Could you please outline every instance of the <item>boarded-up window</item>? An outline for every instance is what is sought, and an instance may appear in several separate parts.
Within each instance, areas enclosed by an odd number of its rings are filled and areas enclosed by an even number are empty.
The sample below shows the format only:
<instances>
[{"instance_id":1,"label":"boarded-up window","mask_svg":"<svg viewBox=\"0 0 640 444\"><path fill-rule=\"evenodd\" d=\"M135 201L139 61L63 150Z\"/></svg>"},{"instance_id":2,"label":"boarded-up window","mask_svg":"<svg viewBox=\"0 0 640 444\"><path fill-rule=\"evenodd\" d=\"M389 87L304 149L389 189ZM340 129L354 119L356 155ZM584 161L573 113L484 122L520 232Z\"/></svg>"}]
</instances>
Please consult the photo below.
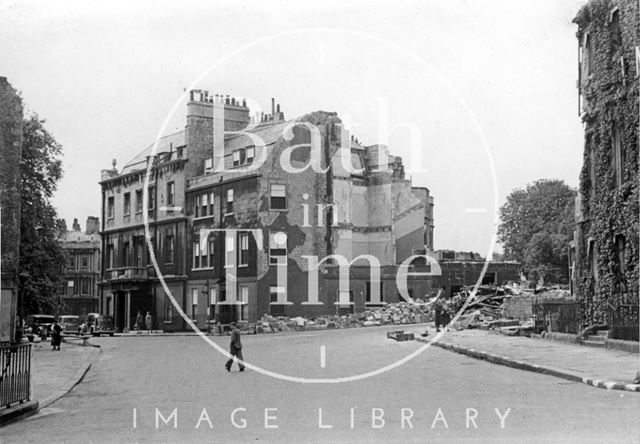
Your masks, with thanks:
<instances>
[{"instance_id":1,"label":"boarded-up window","mask_svg":"<svg viewBox=\"0 0 640 444\"><path fill-rule=\"evenodd\" d=\"M273 210L286 210L287 206L286 195L286 186L281 184L271 184L270 189L270 208Z\"/></svg>"},{"instance_id":2,"label":"boarded-up window","mask_svg":"<svg viewBox=\"0 0 640 444\"><path fill-rule=\"evenodd\" d=\"M270 233L269 240L269 249L270 265L286 265L287 261L287 237L286 233L279 232L277 233Z\"/></svg>"}]
</instances>

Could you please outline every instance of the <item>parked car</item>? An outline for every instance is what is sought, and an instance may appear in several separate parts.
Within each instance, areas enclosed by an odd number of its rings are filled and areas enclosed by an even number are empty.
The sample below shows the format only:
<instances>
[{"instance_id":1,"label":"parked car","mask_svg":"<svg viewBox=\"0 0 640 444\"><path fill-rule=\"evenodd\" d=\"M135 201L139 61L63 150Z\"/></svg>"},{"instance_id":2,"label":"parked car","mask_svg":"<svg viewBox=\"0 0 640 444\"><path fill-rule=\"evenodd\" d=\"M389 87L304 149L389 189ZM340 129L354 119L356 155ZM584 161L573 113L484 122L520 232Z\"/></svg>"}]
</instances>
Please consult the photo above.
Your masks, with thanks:
<instances>
[{"instance_id":1,"label":"parked car","mask_svg":"<svg viewBox=\"0 0 640 444\"><path fill-rule=\"evenodd\" d=\"M37 335L44 339L51 334L51 328L55 320L55 316L51 315L37 314L39 315L30 315L26 316L24 332L27 336L30 341L33 341L34 336Z\"/></svg>"},{"instance_id":2,"label":"parked car","mask_svg":"<svg viewBox=\"0 0 640 444\"><path fill-rule=\"evenodd\" d=\"M62 332L68 334L79 334L80 320L79 316L75 315L59 315L58 318L58 322L62 329Z\"/></svg>"},{"instance_id":3,"label":"parked car","mask_svg":"<svg viewBox=\"0 0 640 444\"><path fill-rule=\"evenodd\" d=\"M98 313L88 313L83 324L80 326L79 331L85 334L90 334L93 336L98 336L106 334L113 336L115 332L113 320L110 316L105 316Z\"/></svg>"}]
</instances>

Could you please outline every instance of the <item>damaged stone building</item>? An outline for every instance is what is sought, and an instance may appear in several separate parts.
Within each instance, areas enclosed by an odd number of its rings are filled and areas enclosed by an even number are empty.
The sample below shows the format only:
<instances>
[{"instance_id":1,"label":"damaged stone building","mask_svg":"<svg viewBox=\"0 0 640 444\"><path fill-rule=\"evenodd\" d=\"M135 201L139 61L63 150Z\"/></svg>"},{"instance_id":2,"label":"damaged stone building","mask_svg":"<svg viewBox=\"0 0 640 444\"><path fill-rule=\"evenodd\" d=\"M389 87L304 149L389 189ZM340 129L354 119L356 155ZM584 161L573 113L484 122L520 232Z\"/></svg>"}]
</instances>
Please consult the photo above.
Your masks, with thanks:
<instances>
[{"instance_id":1,"label":"damaged stone building","mask_svg":"<svg viewBox=\"0 0 640 444\"><path fill-rule=\"evenodd\" d=\"M120 328L130 328L137 309L153 311L161 329L176 330L187 328L163 288L146 251L141 214L121 215L140 193L148 162L152 162L153 196L149 204L151 234L159 269L171 293L186 315L202 329L212 322L253 321L265 314L295 316L353 312L399 300L398 274L407 279L407 295L423 297L433 288L429 261L422 255L433 250L433 198L426 187L414 187L405 176L401 158L390 155L384 145L365 146L347 132L336 113L314 112L289 121L272 100L271 114L252 115L244 100L192 90L188 101L185 130L160 140L154 157L150 148L119 171L103 171L103 203L107 217L103 233L105 280L102 299L126 321ZM340 270L346 270L347 279L340 279Z\"/></svg>"},{"instance_id":2,"label":"damaged stone building","mask_svg":"<svg viewBox=\"0 0 640 444\"><path fill-rule=\"evenodd\" d=\"M640 27L638 1L592 0L582 7L574 21L578 25L579 61L579 108L585 131L583 165L576 204L576 229L571 249L572 286L579 300L583 325L606 324L610 329L610 338L638 340L638 247L639 208L638 183L638 127L639 123L638 86L640 79L640 50L638 46Z\"/></svg>"}]
</instances>

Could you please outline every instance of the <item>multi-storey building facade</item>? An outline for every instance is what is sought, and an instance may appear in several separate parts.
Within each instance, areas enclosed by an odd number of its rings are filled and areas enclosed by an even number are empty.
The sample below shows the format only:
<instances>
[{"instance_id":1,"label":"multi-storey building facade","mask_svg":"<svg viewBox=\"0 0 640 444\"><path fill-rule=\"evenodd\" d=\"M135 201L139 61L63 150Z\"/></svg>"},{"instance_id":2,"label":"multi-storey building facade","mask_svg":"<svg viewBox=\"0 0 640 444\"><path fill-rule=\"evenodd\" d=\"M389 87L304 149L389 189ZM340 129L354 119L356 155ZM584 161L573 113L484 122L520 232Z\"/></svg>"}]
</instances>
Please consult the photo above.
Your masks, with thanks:
<instances>
[{"instance_id":1,"label":"multi-storey building facade","mask_svg":"<svg viewBox=\"0 0 640 444\"><path fill-rule=\"evenodd\" d=\"M82 316L92 312L97 312L99 308L99 296L98 285L100 278L101 245L99 232L99 218L90 216L86 220L86 229L83 233L76 218L71 230L65 230L58 235L58 240L65 251L67 259L65 270L64 282L59 291L64 308L60 314L70 314Z\"/></svg>"},{"instance_id":2,"label":"multi-storey building facade","mask_svg":"<svg viewBox=\"0 0 640 444\"><path fill-rule=\"evenodd\" d=\"M580 111L585 131L584 161L576 204L576 229L571 260L574 290L580 300L584 326L604 322L612 328L611 334L615 337L630 335L638 340L638 229L639 225L638 210L638 110L640 62L639 37L640 25L638 1L592 0L581 9L574 21L579 27L577 35L579 43L579 89Z\"/></svg>"},{"instance_id":3,"label":"multi-storey building facade","mask_svg":"<svg viewBox=\"0 0 640 444\"><path fill-rule=\"evenodd\" d=\"M424 257L413 261L411 256L433 250L433 198L427 188L415 188L405 177L401 158L389 155L385 146L363 146L344 129L336 113L316 112L289 121L273 102L271 114L252 119L244 101L193 90L188 102L185 130L160 140L152 169L153 179L164 183L155 185L154 192L166 190L168 182L175 185L172 214L155 213L148 216L161 276L154 276L152 263L136 252L136 244L144 251L144 230L141 217L127 219L117 212L127 207L145 175L147 163L153 158L148 150L120 171L103 171L103 203L107 217L103 232L104 262L103 309L123 310L130 329L137 310L152 307L163 329L185 328L166 293L165 284L184 313L202 328L211 322L227 322L233 319L253 321L266 313L277 315L308 315L353 311L398 300L397 278L400 263L407 262L405 270L427 272L430 266ZM408 273L408 295L424 295L432 288L432 280ZM154 172L173 162L174 167L163 176ZM348 271L347 279L339 280L339 264ZM158 233L154 229L171 226L171 233ZM172 255L171 270L165 260ZM122 262L130 256L136 264Z\"/></svg>"},{"instance_id":4,"label":"multi-storey building facade","mask_svg":"<svg viewBox=\"0 0 640 444\"><path fill-rule=\"evenodd\" d=\"M188 105L187 140L189 163L193 162L186 188L187 216L191 219L189 253L192 265L187 293L187 314L201 325L206 318L224 322L231 319L254 320L264 314L296 316L362 310L366 307L399 300L396 282L398 266L413 254L432 249L433 229L433 199L427 188L413 188L405 176L401 159L387 154L384 146L363 146L347 133L334 113L316 112L291 120L285 120L283 113L273 107L272 114L249 124L249 110L237 103L195 92ZM224 108L225 128L231 128L238 122L246 122L242 133L216 139L215 107ZM431 283L428 279L409 278L409 296L429 292ZM342 259L345 264L353 262L346 285L340 285L338 265ZM373 289L371 269L380 270L380 283ZM205 134L214 134L213 140L202 137L194 128Z\"/></svg>"},{"instance_id":5,"label":"multi-storey building facade","mask_svg":"<svg viewBox=\"0 0 640 444\"><path fill-rule=\"evenodd\" d=\"M157 278L153 260L164 277L166 289L182 304L187 276L185 249L187 221L184 211L185 168L186 164L184 131L161 138L156 144L156 154L152 156L153 144L117 172L115 161L112 169L102 171L102 219L101 312L113 316L118 331L132 330L138 310L143 314L151 312L154 329L174 330L185 328L175 313L163 285ZM143 212L147 214L149 231L145 230ZM147 193L142 189L147 183ZM145 180L149 170L149 181Z\"/></svg>"}]
</instances>

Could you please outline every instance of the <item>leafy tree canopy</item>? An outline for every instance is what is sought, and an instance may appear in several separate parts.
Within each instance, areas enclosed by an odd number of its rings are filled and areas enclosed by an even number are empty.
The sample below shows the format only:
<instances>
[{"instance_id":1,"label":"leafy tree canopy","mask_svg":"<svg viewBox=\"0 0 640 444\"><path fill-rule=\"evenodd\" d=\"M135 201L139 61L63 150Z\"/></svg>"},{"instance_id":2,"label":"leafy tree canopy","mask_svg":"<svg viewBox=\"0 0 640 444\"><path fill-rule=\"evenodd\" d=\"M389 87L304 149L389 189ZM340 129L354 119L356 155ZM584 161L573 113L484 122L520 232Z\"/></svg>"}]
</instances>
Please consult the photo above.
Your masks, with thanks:
<instances>
[{"instance_id":1,"label":"leafy tree canopy","mask_svg":"<svg viewBox=\"0 0 640 444\"><path fill-rule=\"evenodd\" d=\"M57 240L58 225L56 212L50 202L52 196L62 175L62 148L44 127L44 121L34 115L25 119L23 127L23 145L21 169L21 213L19 289L23 314L36 313L54 313L59 303L58 289L61 283L65 264L65 254Z\"/></svg>"},{"instance_id":2,"label":"leafy tree canopy","mask_svg":"<svg viewBox=\"0 0 640 444\"><path fill-rule=\"evenodd\" d=\"M513 190L500 210L501 223L498 229L498 238L503 247L506 258L521 261L531 278L563 283L568 281L568 248L574 228L574 205L576 190L570 187L560 180L538 180L525 188Z\"/></svg>"}]
</instances>

